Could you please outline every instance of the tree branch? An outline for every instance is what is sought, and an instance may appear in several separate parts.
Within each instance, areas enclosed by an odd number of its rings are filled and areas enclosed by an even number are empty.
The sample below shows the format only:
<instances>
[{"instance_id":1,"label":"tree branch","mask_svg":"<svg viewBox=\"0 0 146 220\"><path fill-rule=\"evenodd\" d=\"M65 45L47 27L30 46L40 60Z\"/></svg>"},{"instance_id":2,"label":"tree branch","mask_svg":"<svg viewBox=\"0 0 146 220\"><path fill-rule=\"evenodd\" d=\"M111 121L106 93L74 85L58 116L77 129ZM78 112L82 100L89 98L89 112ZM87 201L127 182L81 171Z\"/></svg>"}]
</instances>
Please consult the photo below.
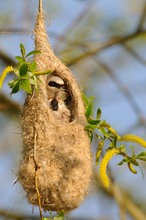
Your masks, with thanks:
<instances>
[{"instance_id":1,"label":"tree branch","mask_svg":"<svg viewBox=\"0 0 146 220\"><path fill-rule=\"evenodd\" d=\"M132 216L134 220L144 220L146 219L146 215L137 205L132 199L127 197L125 193L121 189L112 179L113 179L113 176L110 182L110 189L105 188L101 183L100 179L95 170L94 171L94 175L97 186L102 188L103 192L105 193L109 196L115 199L118 204L120 209L122 209L119 211L124 213L121 215L124 215L126 209L128 213ZM111 170L110 173L111 175Z\"/></svg>"},{"instance_id":2,"label":"tree branch","mask_svg":"<svg viewBox=\"0 0 146 220\"><path fill-rule=\"evenodd\" d=\"M146 60L141 57L136 51L133 51L135 50L126 43L124 43L122 44L124 49L130 54L139 62L143 65L146 66Z\"/></svg>"},{"instance_id":3,"label":"tree branch","mask_svg":"<svg viewBox=\"0 0 146 220\"><path fill-rule=\"evenodd\" d=\"M122 93L124 95L128 102L129 103L136 114L137 115L139 116L139 121L144 120L143 114L140 108L136 102L134 98L128 89L118 77L117 75L113 73L113 69L112 71L111 68L104 62L98 59L98 60L94 58L94 61L95 59L96 63L98 63L101 68L105 70L105 72L112 80L117 86Z\"/></svg>"},{"instance_id":4,"label":"tree branch","mask_svg":"<svg viewBox=\"0 0 146 220\"><path fill-rule=\"evenodd\" d=\"M146 34L146 30L138 32L137 33L133 33L124 37L122 37L110 40L99 46L94 49L88 51L75 58L66 64L69 66L73 65L83 60L100 52L115 45L130 41L131 40L135 39L135 38L140 36L144 34Z\"/></svg>"},{"instance_id":5,"label":"tree branch","mask_svg":"<svg viewBox=\"0 0 146 220\"><path fill-rule=\"evenodd\" d=\"M39 13L42 13L42 0L39 0Z\"/></svg>"},{"instance_id":6,"label":"tree branch","mask_svg":"<svg viewBox=\"0 0 146 220\"><path fill-rule=\"evenodd\" d=\"M12 65L13 67L17 66L17 65L16 61L9 56L7 54L0 50L0 57L4 63L6 63L8 65Z\"/></svg>"},{"instance_id":7,"label":"tree branch","mask_svg":"<svg viewBox=\"0 0 146 220\"><path fill-rule=\"evenodd\" d=\"M70 25L69 23L69 27L67 27L62 36L58 37L58 42L55 48L53 49L56 50L57 50L61 42L62 44L68 37L68 36L79 24L87 15L93 8L94 4L95 6L96 0L91 0L93 1L89 1L89 2L83 10L83 11L79 13L79 16L78 14Z\"/></svg>"},{"instance_id":8,"label":"tree branch","mask_svg":"<svg viewBox=\"0 0 146 220\"><path fill-rule=\"evenodd\" d=\"M146 16L146 1L145 1L142 12L140 16L140 17L137 27L136 32L140 32L144 23Z\"/></svg>"},{"instance_id":9,"label":"tree branch","mask_svg":"<svg viewBox=\"0 0 146 220\"><path fill-rule=\"evenodd\" d=\"M2 112L6 114L15 115L15 116L20 114L21 112L21 108L19 104L13 101L4 95L5 94L0 93L0 112Z\"/></svg>"}]
</instances>

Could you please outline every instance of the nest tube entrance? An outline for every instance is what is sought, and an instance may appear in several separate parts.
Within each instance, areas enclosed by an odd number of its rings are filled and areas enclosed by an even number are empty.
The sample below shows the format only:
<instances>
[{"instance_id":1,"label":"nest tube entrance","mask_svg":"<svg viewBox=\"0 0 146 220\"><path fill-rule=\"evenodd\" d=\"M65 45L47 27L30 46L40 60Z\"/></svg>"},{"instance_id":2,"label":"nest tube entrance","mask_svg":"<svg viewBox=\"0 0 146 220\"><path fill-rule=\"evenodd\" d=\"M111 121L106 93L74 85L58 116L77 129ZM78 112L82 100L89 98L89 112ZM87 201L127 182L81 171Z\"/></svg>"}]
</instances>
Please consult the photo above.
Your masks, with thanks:
<instances>
[{"instance_id":1,"label":"nest tube entrance","mask_svg":"<svg viewBox=\"0 0 146 220\"><path fill-rule=\"evenodd\" d=\"M46 211L61 211L59 210L69 211L78 207L81 203L88 192L92 170L92 160L90 146L90 141L88 135L85 130L86 121L84 104L83 104L81 92L74 77L71 72L54 54L49 43L44 24L44 18L42 13L39 13L37 18L35 30L35 43L36 49L41 51L41 54L37 54L34 59L37 63L38 71L45 71L51 68L52 72L51 75L39 77L42 82L39 86L39 92L34 94L33 96L28 95L25 102L22 117L22 129L23 145L22 158L19 169L19 179L26 193L28 199L31 204L40 206ZM37 172L37 188L36 185L36 170Z\"/></svg>"}]
</instances>

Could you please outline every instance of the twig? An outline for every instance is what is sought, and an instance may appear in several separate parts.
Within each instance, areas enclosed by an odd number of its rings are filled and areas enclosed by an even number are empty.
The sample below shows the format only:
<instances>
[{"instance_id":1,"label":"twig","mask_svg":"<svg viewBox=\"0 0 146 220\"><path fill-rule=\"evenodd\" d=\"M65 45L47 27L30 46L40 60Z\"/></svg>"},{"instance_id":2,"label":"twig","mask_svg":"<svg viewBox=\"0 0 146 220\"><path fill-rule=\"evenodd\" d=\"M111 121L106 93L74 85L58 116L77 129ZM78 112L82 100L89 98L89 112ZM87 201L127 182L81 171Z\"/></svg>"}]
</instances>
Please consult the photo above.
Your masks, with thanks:
<instances>
[{"instance_id":1,"label":"twig","mask_svg":"<svg viewBox=\"0 0 146 220\"><path fill-rule=\"evenodd\" d=\"M9 57L7 54L0 50L0 57L2 61L9 65L12 65L13 67L17 66L17 65L16 61Z\"/></svg>"},{"instance_id":2,"label":"twig","mask_svg":"<svg viewBox=\"0 0 146 220\"><path fill-rule=\"evenodd\" d=\"M14 213L8 210L0 210L0 217L1 219L16 220L39 220L41 219L36 216L30 216L22 214L17 212L18 213Z\"/></svg>"},{"instance_id":3,"label":"twig","mask_svg":"<svg viewBox=\"0 0 146 220\"><path fill-rule=\"evenodd\" d=\"M136 33L133 33L124 37L122 37L110 40L97 47L94 49L87 51L87 52L80 55L69 62L66 64L69 66L73 65L83 60L100 52L103 51L103 50L113 46L113 45L120 44L124 42L126 42L132 40L137 37L141 35L146 34L146 30L142 31Z\"/></svg>"},{"instance_id":4,"label":"twig","mask_svg":"<svg viewBox=\"0 0 146 220\"><path fill-rule=\"evenodd\" d=\"M39 0L39 13L42 13L42 0Z\"/></svg>"},{"instance_id":5,"label":"twig","mask_svg":"<svg viewBox=\"0 0 146 220\"><path fill-rule=\"evenodd\" d=\"M114 189L113 192L113 196L117 203L119 207L119 215L121 220L126 220L126 210L125 208L123 199L121 191L118 185L115 183L114 176L113 176L109 165L108 164L107 169L110 180L112 186L114 186L113 189ZM102 152L102 157L104 156Z\"/></svg>"},{"instance_id":6,"label":"twig","mask_svg":"<svg viewBox=\"0 0 146 220\"><path fill-rule=\"evenodd\" d=\"M113 179L113 175L112 177L110 182L111 182L110 186L110 190L105 188L101 183L101 182L98 175L97 176L96 171L94 171L95 179L96 182L108 196L110 196L115 199L119 206L120 210L121 217L124 216L125 210L126 209L131 216L132 216L134 220L144 220L146 219L145 214L137 205L132 199L127 197L126 195L118 185L114 183ZM108 167L109 172L110 170L110 175L112 175L111 172L110 168Z\"/></svg>"},{"instance_id":7,"label":"twig","mask_svg":"<svg viewBox=\"0 0 146 220\"><path fill-rule=\"evenodd\" d=\"M24 28L2 28L4 29L0 29L0 35L3 34L19 34L17 33L22 34L32 34L32 31L30 29Z\"/></svg>"},{"instance_id":8,"label":"twig","mask_svg":"<svg viewBox=\"0 0 146 220\"><path fill-rule=\"evenodd\" d=\"M35 170L35 187L37 194L38 199L39 211L41 220L43 220L42 209L41 201L41 197L38 187L38 171L39 167L36 160L36 136L35 127L34 129L34 152L33 157L34 155Z\"/></svg>"},{"instance_id":9,"label":"twig","mask_svg":"<svg viewBox=\"0 0 146 220\"><path fill-rule=\"evenodd\" d=\"M122 220L126 220L126 211L122 195L122 193L119 187L115 182L113 185L112 183L113 189L113 195L116 201L119 206L119 210L120 218Z\"/></svg>"},{"instance_id":10,"label":"twig","mask_svg":"<svg viewBox=\"0 0 146 220\"><path fill-rule=\"evenodd\" d=\"M58 36L58 42L54 50L57 50L60 44L61 41L61 43L65 42L65 41L70 34L71 33L72 33L74 29L78 26L81 21L83 21L83 20L93 8L94 4L95 6L96 0L91 0L93 1L89 1L89 5L88 3L85 8L84 8L82 12L78 13L80 14L78 15L77 16L69 26L59 38Z\"/></svg>"},{"instance_id":11,"label":"twig","mask_svg":"<svg viewBox=\"0 0 146 220\"><path fill-rule=\"evenodd\" d=\"M21 108L19 104L14 101L10 99L2 93L0 93L0 112L2 112L6 114L8 114L9 112L10 115L19 116L19 115L21 112Z\"/></svg>"},{"instance_id":12,"label":"twig","mask_svg":"<svg viewBox=\"0 0 146 220\"><path fill-rule=\"evenodd\" d=\"M136 220L145 220L146 218L145 214L141 211L143 210L140 210L134 202L135 201L133 201L124 194L117 184L116 185L112 183L111 186L111 191L115 198L116 200L116 196L118 200L118 194L119 194L121 198L120 199L122 203L122 206L125 206L122 208L126 208L130 215Z\"/></svg>"},{"instance_id":13,"label":"twig","mask_svg":"<svg viewBox=\"0 0 146 220\"><path fill-rule=\"evenodd\" d=\"M140 210L136 204L129 198L125 196L124 199L124 201L126 205L126 207L130 215L133 216L134 219L137 220L145 220L146 218L146 214L143 213L142 210Z\"/></svg>"},{"instance_id":14,"label":"twig","mask_svg":"<svg viewBox=\"0 0 146 220\"><path fill-rule=\"evenodd\" d=\"M136 102L134 98L128 89L123 83L117 76L116 74L113 74L113 70L111 70L111 68L104 62L98 59L98 60L95 57L94 60L104 69L106 74L113 80L118 87L120 91L124 94L125 97L128 101L132 107L132 108L136 114L137 115L139 115L139 119L143 118L143 112L142 114L141 110Z\"/></svg>"},{"instance_id":15,"label":"twig","mask_svg":"<svg viewBox=\"0 0 146 220\"><path fill-rule=\"evenodd\" d=\"M140 17L137 27L136 32L139 32L141 30L145 20L146 16L146 0L143 7L143 10Z\"/></svg>"},{"instance_id":16,"label":"twig","mask_svg":"<svg viewBox=\"0 0 146 220\"><path fill-rule=\"evenodd\" d=\"M122 44L125 50L130 54L138 61L143 65L146 66L146 60L145 60L135 51L133 51L135 50L131 48L127 43L124 43Z\"/></svg>"},{"instance_id":17,"label":"twig","mask_svg":"<svg viewBox=\"0 0 146 220\"><path fill-rule=\"evenodd\" d=\"M0 216L1 218L4 217L4 219L9 219L13 220L11 219L18 220L22 220L26 219L26 216L24 216L20 214L18 214L12 213L6 210L0 210Z\"/></svg>"}]
</instances>

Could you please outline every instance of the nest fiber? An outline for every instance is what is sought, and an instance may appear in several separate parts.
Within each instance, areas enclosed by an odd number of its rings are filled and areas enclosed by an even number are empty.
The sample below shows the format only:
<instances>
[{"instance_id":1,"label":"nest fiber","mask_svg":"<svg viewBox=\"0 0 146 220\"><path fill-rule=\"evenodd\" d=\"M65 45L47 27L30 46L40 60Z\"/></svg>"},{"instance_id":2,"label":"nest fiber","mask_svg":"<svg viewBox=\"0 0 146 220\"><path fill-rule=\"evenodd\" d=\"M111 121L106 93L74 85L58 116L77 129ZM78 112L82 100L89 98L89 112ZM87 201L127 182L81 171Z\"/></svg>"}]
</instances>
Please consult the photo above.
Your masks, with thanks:
<instances>
[{"instance_id":1,"label":"nest fiber","mask_svg":"<svg viewBox=\"0 0 146 220\"><path fill-rule=\"evenodd\" d=\"M83 200L88 191L92 168L92 162L90 148L90 140L84 128L86 124L85 111L80 91L74 77L71 72L54 54L49 43L44 24L44 17L42 13L39 13L37 17L35 32L35 43L36 49L41 51L41 54L37 54L34 58L37 63L38 72L39 71L53 70L50 75L39 76L42 82L39 85L39 91L32 95L27 96L24 106L22 118L22 127L23 145L22 158L19 169L19 179L27 195L29 202L34 205L39 205L38 193L40 198L42 208L45 210L59 211L60 210L69 211L79 206Z\"/></svg>"}]
</instances>

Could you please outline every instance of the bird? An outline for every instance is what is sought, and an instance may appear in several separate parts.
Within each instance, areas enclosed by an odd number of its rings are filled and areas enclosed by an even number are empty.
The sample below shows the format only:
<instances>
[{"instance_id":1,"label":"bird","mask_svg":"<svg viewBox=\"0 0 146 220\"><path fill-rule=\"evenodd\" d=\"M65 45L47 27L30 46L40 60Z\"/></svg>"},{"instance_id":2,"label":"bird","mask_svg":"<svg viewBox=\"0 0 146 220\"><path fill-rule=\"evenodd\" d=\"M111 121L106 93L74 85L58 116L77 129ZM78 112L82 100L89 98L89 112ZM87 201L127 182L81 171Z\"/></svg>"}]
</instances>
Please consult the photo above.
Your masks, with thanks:
<instances>
[{"instance_id":1,"label":"bird","mask_svg":"<svg viewBox=\"0 0 146 220\"><path fill-rule=\"evenodd\" d=\"M55 75L48 77L47 86L47 95L49 107L52 111L53 115L56 119L61 121L64 122L69 122L71 114L66 103L66 101L69 97L69 94L65 84L63 80L63 79L58 76L53 76Z\"/></svg>"}]
</instances>

